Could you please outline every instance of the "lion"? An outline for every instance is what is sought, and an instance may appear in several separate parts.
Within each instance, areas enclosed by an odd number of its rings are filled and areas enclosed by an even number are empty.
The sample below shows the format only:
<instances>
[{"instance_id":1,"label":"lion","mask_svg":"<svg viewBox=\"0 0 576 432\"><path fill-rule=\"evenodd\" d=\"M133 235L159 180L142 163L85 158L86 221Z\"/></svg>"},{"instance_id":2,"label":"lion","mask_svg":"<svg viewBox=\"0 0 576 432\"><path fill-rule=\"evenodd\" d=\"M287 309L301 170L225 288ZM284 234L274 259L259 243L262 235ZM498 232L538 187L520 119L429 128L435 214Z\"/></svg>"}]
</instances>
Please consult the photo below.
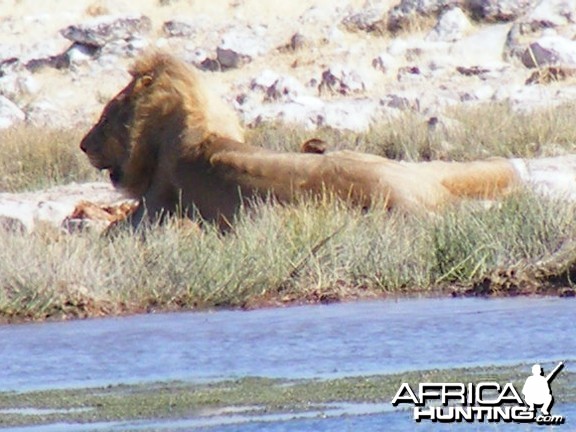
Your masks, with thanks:
<instances>
[{"instance_id":1,"label":"lion","mask_svg":"<svg viewBox=\"0 0 576 432\"><path fill-rule=\"evenodd\" d=\"M180 212L185 216L217 223L222 228L230 227L239 209L255 202L254 198L273 199L284 204L304 195L318 196L328 193L365 209L378 205L390 209L397 208L409 211L435 211L447 204L463 198L490 199L508 192L518 180L515 170L506 160L498 159L468 163L444 162L407 163L390 160L379 156L349 151L324 152L322 146L308 146L312 153L303 152L283 153L245 143L243 130L233 112L214 96L200 74L170 54L162 52L150 52L137 59L130 71L132 79L104 108L100 118L82 140L80 146L94 167L107 171L113 184L139 203L128 220L134 228L147 221L162 221L166 216Z\"/></svg>"}]
</instances>

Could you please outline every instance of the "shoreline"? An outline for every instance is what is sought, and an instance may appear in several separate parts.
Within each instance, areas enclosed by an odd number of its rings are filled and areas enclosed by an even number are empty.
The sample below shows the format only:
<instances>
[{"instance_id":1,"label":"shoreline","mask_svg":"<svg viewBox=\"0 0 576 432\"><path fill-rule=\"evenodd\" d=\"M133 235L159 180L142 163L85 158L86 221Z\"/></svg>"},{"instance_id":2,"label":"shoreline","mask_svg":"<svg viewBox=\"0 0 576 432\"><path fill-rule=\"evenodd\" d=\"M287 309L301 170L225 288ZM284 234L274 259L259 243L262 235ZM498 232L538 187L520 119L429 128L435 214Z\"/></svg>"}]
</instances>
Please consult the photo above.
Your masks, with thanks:
<instances>
[{"instance_id":1,"label":"shoreline","mask_svg":"<svg viewBox=\"0 0 576 432\"><path fill-rule=\"evenodd\" d=\"M35 318L17 316L9 317L0 315L0 325L36 324L83 320L122 318L142 315L192 313L239 311L247 312L265 309L280 309L304 306L343 304L358 302L387 301L391 302L414 299L443 299L473 297L477 297L486 299L522 297L529 298L571 298L576 296L576 291L573 287L543 288L539 291L534 291L532 286L529 290L521 292L497 292L489 294L475 291L470 287L463 290L463 286L447 288L444 284L443 288L431 289L424 289L420 291L383 293L375 290L361 290L355 294L351 294L340 297L328 296L321 298L314 298L282 300L281 298L253 299L243 306L231 307L208 306L199 308L175 307L162 307L158 306L146 309L121 305L123 309L106 314L99 311L78 316L58 316Z\"/></svg>"}]
</instances>

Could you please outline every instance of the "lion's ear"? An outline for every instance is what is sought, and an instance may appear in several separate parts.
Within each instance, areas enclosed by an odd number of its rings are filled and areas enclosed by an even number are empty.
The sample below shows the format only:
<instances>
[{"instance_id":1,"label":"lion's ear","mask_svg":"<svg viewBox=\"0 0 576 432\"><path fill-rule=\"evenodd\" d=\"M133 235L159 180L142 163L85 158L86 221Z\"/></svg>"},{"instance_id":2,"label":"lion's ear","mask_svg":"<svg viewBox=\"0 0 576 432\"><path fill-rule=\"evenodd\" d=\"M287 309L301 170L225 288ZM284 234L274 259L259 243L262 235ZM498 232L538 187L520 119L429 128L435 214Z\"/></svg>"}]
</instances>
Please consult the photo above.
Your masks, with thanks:
<instances>
[{"instance_id":1,"label":"lion's ear","mask_svg":"<svg viewBox=\"0 0 576 432\"><path fill-rule=\"evenodd\" d=\"M142 90L148 87L152 84L153 80L153 76L148 74L144 75L143 75L136 80L134 86L134 92L137 93Z\"/></svg>"},{"instance_id":2,"label":"lion's ear","mask_svg":"<svg viewBox=\"0 0 576 432\"><path fill-rule=\"evenodd\" d=\"M140 80L141 84L143 87L147 87L151 85L153 81L153 77L150 75L143 75Z\"/></svg>"}]
</instances>

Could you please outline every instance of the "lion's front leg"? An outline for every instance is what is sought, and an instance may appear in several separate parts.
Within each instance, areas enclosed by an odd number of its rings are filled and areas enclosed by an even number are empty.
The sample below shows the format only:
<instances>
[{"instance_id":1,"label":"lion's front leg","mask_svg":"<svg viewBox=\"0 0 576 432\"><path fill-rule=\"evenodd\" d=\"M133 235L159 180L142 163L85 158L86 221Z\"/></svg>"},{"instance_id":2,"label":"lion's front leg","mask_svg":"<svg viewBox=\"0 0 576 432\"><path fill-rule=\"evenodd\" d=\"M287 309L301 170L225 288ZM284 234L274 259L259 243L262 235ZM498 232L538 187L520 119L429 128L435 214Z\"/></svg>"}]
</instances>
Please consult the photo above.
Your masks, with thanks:
<instances>
[{"instance_id":1,"label":"lion's front leg","mask_svg":"<svg viewBox=\"0 0 576 432\"><path fill-rule=\"evenodd\" d=\"M131 227L135 230L140 228L143 226L148 226L162 223L176 211L177 199L168 199L165 194L158 196L154 194L146 194L140 201L136 209L127 219Z\"/></svg>"},{"instance_id":2,"label":"lion's front leg","mask_svg":"<svg viewBox=\"0 0 576 432\"><path fill-rule=\"evenodd\" d=\"M139 228L146 215L147 211L145 206L141 200L138 205L135 211L127 217L126 222L131 228L135 230Z\"/></svg>"}]
</instances>

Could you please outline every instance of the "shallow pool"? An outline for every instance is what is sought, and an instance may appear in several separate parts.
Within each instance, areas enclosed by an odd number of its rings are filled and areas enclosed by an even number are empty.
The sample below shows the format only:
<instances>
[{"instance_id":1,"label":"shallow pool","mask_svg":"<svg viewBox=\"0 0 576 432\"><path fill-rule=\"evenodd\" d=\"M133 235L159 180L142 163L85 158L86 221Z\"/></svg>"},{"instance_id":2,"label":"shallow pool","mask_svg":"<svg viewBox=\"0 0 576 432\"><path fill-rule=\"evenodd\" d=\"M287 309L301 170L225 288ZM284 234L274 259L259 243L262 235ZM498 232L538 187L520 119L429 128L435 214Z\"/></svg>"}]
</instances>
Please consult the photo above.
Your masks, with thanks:
<instances>
[{"instance_id":1,"label":"shallow pool","mask_svg":"<svg viewBox=\"0 0 576 432\"><path fill-rule=\"evenodd\" d=\"M576 300L553 298L515 298L493 299L464 298L418 299L390 300L256 310L161 314L67 322L0 326L1 390L77 387L176 379L193 380L221 379L240 376L301 377L332 377L393 372L436 367L448 368L457 366L539 362L576 359L576 342L574 327Z\"/></svg>"}]
</instances>

